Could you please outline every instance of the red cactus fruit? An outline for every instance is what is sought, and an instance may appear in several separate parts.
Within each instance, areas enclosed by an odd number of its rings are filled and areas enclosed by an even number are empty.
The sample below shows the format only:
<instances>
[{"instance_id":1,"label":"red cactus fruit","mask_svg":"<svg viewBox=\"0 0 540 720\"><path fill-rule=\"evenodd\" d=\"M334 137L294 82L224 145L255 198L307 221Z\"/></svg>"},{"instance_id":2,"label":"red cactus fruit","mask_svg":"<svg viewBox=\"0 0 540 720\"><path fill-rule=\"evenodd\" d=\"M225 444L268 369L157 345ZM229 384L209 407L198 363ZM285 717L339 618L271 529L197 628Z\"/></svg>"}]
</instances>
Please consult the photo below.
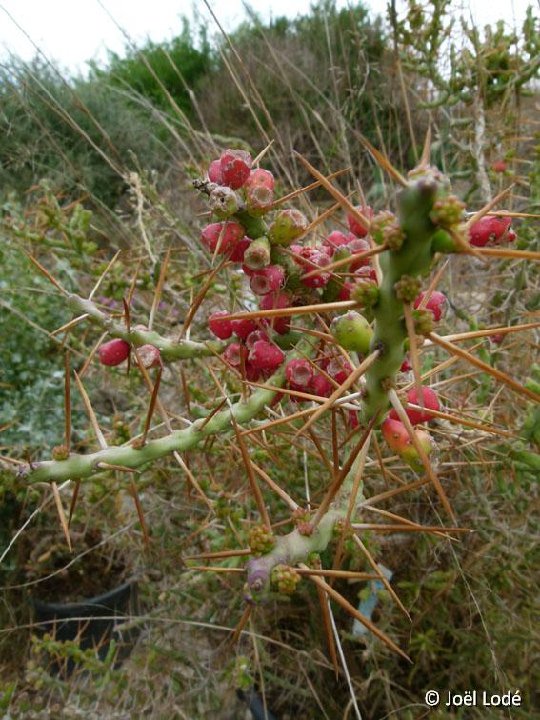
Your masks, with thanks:
<instances>
[{"instance_id":1,"label":"red cactus fruit","mask_svg":"<svg viewBox=\"0 0 540 720\"><path fill-rule=\"evenodd\" d=\"M504 333L495 333L489 336L490 343L491 342L496 345L499 345L504 341L505 335Z\"/></svg>"},{"instance_id":2,"label":"red cactus fruit","mask_svg":"<svg viewBox=\"0 0 540 720\"><path fill-rule=\"evenodd\" d=\"M369 228L364 226L358 219L351 214L348 214L347 219L350 231L358 238L363 238L368 234ZM366 219L371 220L374 214L372 208L368 206L362 206L358 205L355 209L359 211Z\"/></svg>"},{"instance_id":3,"label":"red cactus fruit","mask_svg":"<svg viewBox=\"0 0 540 720\"><path fill-rule=\"evenodd\" d=\"M240 339L245 340L250 333L257 329L257 324L252 320L248 318L244 318L240 319L236 319L232 320L232 330L235 335Z\"/></svg>"},{"instance_id":4,"label":"red cactus fruit","mask_svg":"<svg viewBox=\"0 0 540 720\"><path fill-rule=\"evenodd\" d=\"M285 270L279 265L270 265L262 269L251 272L250 283L251 290L258 295L265 295L270 292L274 292L280 289L285 283Z\"/></svg>"},{"instance_id":5,"label":"red cactus fruit","mask_svg":"<svg viewBox=\"0 0 540 720\"><path fill-rule=\"evenodd\" d=\"M355 283L346 281L340 289L338 296L338 300L342 301L351 299L351 293L355 286Z\"/></svg>"},{"instance_id":6,"label":"red cactus fruit","mask_svg":"<svg viewBox=\"0 0 540 720\"><path fill-rule=\"evenodd\" d=\"M321 267L321 271L307 278L301 278L301 283L308 287L315 288L323 287L328 284L330 277L330 273L322 270L325 266L329 265L330 257L328 250L325 246L315 247L311 246L302 247L295 252L294 259L297 264L301 266L306 274Z\"/></svg>"},{"instance_id":7,"label":"red cactus fruit","mask_svg":"<svg viewBox=\"0 0 540 720\"><path fill-rule=\"evenodd\" d=\"M218 159L211 162L208 171L208 177L210 181L221 185L223 180L222 175L221 168L221 164L219 159Z\"/></svg>"},{"instance_id":8,"label":"red cactus fruit","mask_svg":"<svg viewBox=\"0 0 540 720\"><path fill-rule=\"evenodd\" d=\"M277 369L281 364L285 357L284 353L273 343L263 340L258 340L253 345L249 353L248 359L250 364L255 368L259 370L268 370L272 371Z\"/></svg>"},{"instance_id":9,"label":"red cactus fruit","mask_svg":"<svg viewBox=\"0 0 540 720\"><path fill-rule=\"evenodd\" d=\"M412 370L412 366L407 355L405 357L401 365L400 370L402 372L408 372Z\"/></svg>"},{"instance_id":10,"label":"red cactus fruit","mask_svg":"<svg viewBox=\"0 0 540 720\"><path fill-rule=\"evenodd\" d=\"M234 221L213 223L205 227L201 233L201 241L213 254L219 246L218 254L224 254L233 251L234 247L245 237L245 230L240 224Z\"/></svg>"},{"instance_id":11,"label":"red cactus fruit","mask_svg":"<svg viewBox=\"0 0 540 720\"><path fill-rule=\"evenodd\" d=\"M260 302L260 309L263 310L287 308L291 306L291 300L288 294L284 292L279 292L277 293L270 293L263 296ZM283 317L275 316L271 318L264 318L263 323L271 326L278 334L285 334L289 331L290 325L290 317L286 316Z\"/></svg>"},{"instance_id":12,"label":"red cactus fruit","mask_svg":"<svg viewBox=\"0 0 540 720\"><path fill-rule=\"evenodd\" d=\"M329 397L334 389L333 385L327 377L321 373L317 373L313 378L311 384L311 388L314 394L320 397Z\"/></svg>"},{"instance_id":13,"label":"red cactus fruit","mask_svg":"<svg viewBox=\"0 0 540 720\"><path fill-rule=\"evenodd\" d=\"M305 359L293 359L286 365L285 375L288 383L304 391L310 385L313 378L313 370L311 364Z\"/></svg>"},{"instance_id":14,"label":"red cactus fruit","mask_svg":"<svg viewBox=\"0 0 540 720\"><path fill-rule=\"evenodd\" d=\"M257 329L253 331L247 336L245 340L245 344L248 350L250 350L256 341L261 340L269 341L268 335L262 330Z\"/></svg>"},{"instance_id":15,"label":"red cactus fruit","mask_svg":"<svg viewBox=\"0 0 540 720\"><path fill-rule=\"evenodd\" d=\"M273 194L275 181L271 172L263 169L252 170L245 184L244 188L246 192L246 203L250 211L257 214L265 212L273 202Z\"/></svg>"},{"instance_id":16,"label":"red cactus fruit","mask_svg":"<svg viewBox=\"0 0 540 720\"><path fill-rule=\"evenodd\" d=\"M469 237L471 245L479 247L483 247L489 244L498 244L509 240L508 237L512 220L508 217L488 216L486 215L473 224L469 229Z\"/></svg>"},{"instance_id":17,"label":"red cactus fruit","mask_svg":"<svg viewBox=\"0 0 540 720\"><path fill-rule=\"evenodd\" d=\"M350 270L352 272L364 266L368 266L370 263L370 258L355 258L354 255L360 255L370 250L372 245L366 240L356 237L348 243L347 248L353 253L353 257L351 257Z\"/></svg>"},{"instance_id":18,"label":"red cactus fruit","mask_svg":"<svg viewBox=\"0 0 540 720\"><path fill-rule=\"evenodd\" d=\"M497 160L492 163L491 168L494 172L503 173L507 170L507 163L503 160Z\"/></svg>"},{"instance_id":19,"label":"red cactus fruit","mask_svg":"<svg viewBox=\"0 0 540 720\"><path fill-rule=\"evenodd\" d=\"M348 414L348 418L347 422L348 426L351 430L356 429L360 426L359 425L358 411L353 410L349 410Z\"/></svg>"},{"instance_id":20,"label":"red cactus fruit","mask_svg":"<svg viewBox=\"0 0 540 720\"><path fill-rule=\"evenodd\" d=\"M351 234L346 234L337 230L330 233L323 241L323 245L335 250L338 247L348 245L355 236Z\"/></svg>"},{"instance_id":21,"label":"red cactus fruit","mask_svg":"<svg viewBox=\"0 0 540 720\"><path fill-rule=\"evenodd\" d=\"M432 389L428 387L423 387L421 395L423 401L422 404L425 409L438 411L441 407L436 392ZM420 410L413 409L406 406L405 409L412 425L430 421L434 417L430 413ZM420 405L419 396L416 387L412 387L407 394L407 400L409 404ZM389 417L393 419L398 419L397 412L393 409L389 412Z\"/></svg>"},{"instance_id":22,"label":"red cactus fruit","mask_svg":"<svg viewBox=\"0 0 540 720\"><path fill-rule=\"evenodd\" d=\"M242 358L245 358L247 354L246 348L239 343L234 342L227 346L227 347L222 354L222 358L230 365L233 367L240 367L242 363Z\"/></svg>"},{"instance_id":23,"label":"red cactus fruit","mask_svg":"<svg viewBox=\"0 0 540 720\"><path fill-rule=\"evenodd\" d=\"M341 355L330 360L327 367L328 374L340 385L344 383L348 376L352 373L353 369L351 365Z\"/></svg>"},{"instance_id":24,"label":"red cactus fruit","mask_svg":"<svg viewBox=\"0 0 540 720\"><path fill-rule=\"evenodd\" d=\"M162 364L161 359L161 354L158 348L150 344L141 345L137 350L137 356L143 367L147 369L160 366Z\"/></svg>"},{"instance_id":25,"label":"red cactus fruit","mask_svg":"<svg viewBox=\"0 0 540 720\"><path fill-rule=\"evenodd\" d=\"M250 237L244 237L239 241L235 244L229 256L229 260L233 262L243 263L245 253L251 242Z\"/></svg>"},{"instance_id":26,"label":"red cactus fruit","mask_svg":"<svg viewBox=\"0 0 540 720\"><path fill-rule=\"evenodd\" d=\"M373 283L377 284L377 275L374 267L368 264L360 267L354 271L355 276L364 280L368 280L373 282Z\"/></svg>"},{"instance_id":27,"label":"red cactus fruit","mask_svg":"<svg viewBox=\"0 0 540 720\"><path fill-rule=\"evenodd\" d=\"M251 172L246 182L245 189L250 189L254 187L264 187L272 191L274 190L275 182L274 176L270 171L263 169L253 169Z\"/></svg>"},{"instance_id":28,"label":"red cactus fruit","mask_svg":"<svg viewBox=\"0 0 540 720\"><path fill-rule=\"evenodd\" d=\"M432 313L435 321L439 321L445 312L447 304L447 299L443 292L433 291L424 307ZM414 307L415 309L419 308L426 295L426 291L422 291L414 301Z\"/></svg>"},{"instance_id":29,"label":"red cactus fruit","mask_svg":"<svg viewBox=\"0 0 540 720\"><path fill-rule=\"evenodd\" d=\"M400 421L389 416L388 416L381 425L382 434L390 449L400 454L407 446L410 442L410 438L407 430L404 424Z\"/></svg>"},{"instance_id":30,"label":"red cactus fruit","mask_svg":"<svg viewBox=\"0 0 540 720\"><path fill-rule=\"evenodd\" d=\"M220 166L222 181L223 184L235 190L243 186L246 182L250 175L252 160L248 152L241 150L234 150L228 149L220 156Z\"/></svg>"},{"instance_id":31,"label":"red cactus fruit","mask_svg":"<svg viewBox=\"0 0 540 720\"><path fill-rule=\"evenodd\" d=\"M245 378L250 382L255 382L259 380L262 373L261 369L260 369L247 360L245 363Z\"/></svg>"},{"instance_id":32,"label":"red cactus fruit","mask_svg":"<svg viewBox=\"0 0 540 720\"><path fill-rule=\"evenodd\" d=\"M98 350L98 355L100 363L107 366L116 366L122 363L128 358L130 351L130 344L124 340L117 338L115 338L101 345Z\"/></svg>"},{"instance_id":33,"label":"red cactus fruit","mask_svg":"<svg viewBox=\"0 0 540 720\"><path fill-rule=\"evenodd\" d=\"M211 332L220 339L226 339L230 338L233 332L233 328L232 321L227 319L223 320L223 316L229 315L227 311L218 311L211 314L209 317L208 325Z\"/></svg>"}]
</instances>

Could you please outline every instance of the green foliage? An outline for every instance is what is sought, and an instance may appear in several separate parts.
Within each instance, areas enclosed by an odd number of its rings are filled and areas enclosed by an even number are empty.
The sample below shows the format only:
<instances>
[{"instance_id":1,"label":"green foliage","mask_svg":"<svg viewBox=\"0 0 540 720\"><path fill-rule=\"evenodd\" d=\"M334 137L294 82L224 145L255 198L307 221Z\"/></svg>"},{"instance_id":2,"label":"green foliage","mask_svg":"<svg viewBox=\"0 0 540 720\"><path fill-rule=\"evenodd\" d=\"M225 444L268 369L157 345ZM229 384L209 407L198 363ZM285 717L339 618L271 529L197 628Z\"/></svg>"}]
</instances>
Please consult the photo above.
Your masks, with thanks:
<instances>
[{"instance_id":1,"label":"green foliage","mask_svg":"<svg viewBox=\"0 0 540 720\"><path fill-rule=\"evenodd\" d=\"M207 38L207 29L204 25L198 28L198 43L195 39L195 33L186 18L182 18L183 26L182 32L171 40L159 43L148 42L140 48L127 48L123 57L115 53L110 53L106 70L92 65L91 77L102 83L121 88L129 93L136 93L147 99L154 105L174 114L170 98L182 112L193 118L194 112L190 91L194 91L202 78L210 74L214 63L214 55Z\"/></svg>"}]
</instances>

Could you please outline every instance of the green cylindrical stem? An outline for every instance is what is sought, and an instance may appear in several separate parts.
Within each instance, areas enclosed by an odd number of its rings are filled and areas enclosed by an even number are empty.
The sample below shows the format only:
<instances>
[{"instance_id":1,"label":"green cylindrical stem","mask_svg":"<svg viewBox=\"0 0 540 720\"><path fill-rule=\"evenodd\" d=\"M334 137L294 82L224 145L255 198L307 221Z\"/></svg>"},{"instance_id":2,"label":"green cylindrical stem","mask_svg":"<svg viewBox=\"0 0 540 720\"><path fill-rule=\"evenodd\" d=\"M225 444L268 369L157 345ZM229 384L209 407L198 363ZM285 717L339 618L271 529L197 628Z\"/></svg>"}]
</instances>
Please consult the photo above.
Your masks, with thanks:
<instances>
[{"instance_id":1,"label":"green cylindrical stem","mask_svg":"<svg viewBox=\"0 0 540 720\"><path fill-rule=\"evenodd\" d=\"M249 238L256 239L267 234L268 228L266 222L260 217L253 216L246 210L240 210L235 214L234 219L237 219L240 224L244 227L246 234Z\"/></svg>"},{"instance_id":2,"label":"green cylindrical stem","mask_svg":"<svg viewBox=\"0 0 540 720\"><path fill-rule=\"evenodd\" d=\"M128 331L125 325L118 322L114 322L111 317L99 310L94 303L75 294L71 294L67 297L69 304L75 309L84 313L88 314L89 318L100 325L109 332L111 336L123 339L137 347L147 344L153 345L160 350L162 358L166 361L179 360L213 355L222 351L227 343L216 341L203 343L186 340L175 341L165 337L154 331L134 329Z\"/></svg>"},{"instance_id":3,"label":"green cylindrical stem","mask_svg":"<svg viewBox=\"0 0 540 720\"><path fill-rule=\"evenodd\" d=\"M405 275L416 277L426 274L429 270L432 258L431 240L436 229L429 216L438 187L435 181L427 178L421 178L415 183L403 190L399 197L399 224L405 235L405 240L399 250L387 250L379 256L380 265L383 275L377 304L373 307L374 321L374 333L371 343L371 350L379 349L380 355L366 373L366 393L363 404L363 418L365 423L371 420L377 412L385 410L388 406L388 390L403 361L405 354L404 342L407 337L407 330L404 317L403 302L396 296L395 284Z\"/></svg>"},{"instance_id":4,"label":"green cylindrical stem","mask_svg":"<svg viewBox=\"0 0 540 720\"><path fill-rule=\"evenodd\" d=\"M175 451L183 452L195 446L207 436L231 430L231 414L239 425L244 425L257 415L275 397L275 391L261 389L255 392L247 401L237 403L218 413L208 421L204 419L197 420L188 428L175 431L162 438L148 441L142 448L136 448L131 445L109 447L94 453L80 455L72 453L66 461L45 461L33 464L22 472L29 482L52 481L59 482L70 479L81 479L90 477L102 471L102 467L115 466L133 469L159 459ZM314 343L312 338L305 338L299 345L296 351L290 353L290 358L303 357L311 352ZM284 381L284 363L282 368L269 379L268 383L280 388Z\"/></svg>"},{"instance_id":5,"label":"green cylindrical stem","mask_svg":"<svg viewBox=\"0 0 540 720\"><path fill-rule=\"evenodd\" d=\"M250 559L247 565L247 585L255 600L263 597L270 587L272 569L280 564L292 566L307 561L311 553L319 553L324 551L332 540L334 527L338 521L347 519L349 511L351 493L358 473L364 461L361 451L356 457L343 483L330 508L321 518L311 535L303 535L296 529L286 535L277 538L275 544L269 552L261 556ZM363 485L360 480L356 498L357 502L361 502Z\"/></svg>"}]
</instances>

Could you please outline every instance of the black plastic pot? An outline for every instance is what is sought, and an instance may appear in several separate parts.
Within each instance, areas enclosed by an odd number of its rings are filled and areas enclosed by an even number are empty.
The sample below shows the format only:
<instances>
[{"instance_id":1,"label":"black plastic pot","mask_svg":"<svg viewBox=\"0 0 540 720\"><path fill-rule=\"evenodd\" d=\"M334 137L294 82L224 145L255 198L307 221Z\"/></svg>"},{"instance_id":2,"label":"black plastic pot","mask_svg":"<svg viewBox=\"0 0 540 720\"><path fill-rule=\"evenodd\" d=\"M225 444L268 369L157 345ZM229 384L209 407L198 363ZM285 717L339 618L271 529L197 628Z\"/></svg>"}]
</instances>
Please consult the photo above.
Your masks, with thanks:
<instances>
[{"instance_id":1,"label":"black plastic pot","mask_svg":"<svg viewBox=\"0 0 540 720\"><path fill-rule=\"evenodd\" d=\"M131 580L103 594L74 603L49 603L33 598L32 602L38 634L42 636L47 633L59 641L72 641L77 640L81 649L95 648L101 660L106 658L112 638L117 645L116 665L120 664L130 653L139 630L132 628L122 631L121 626L132 617L138 614L139 606L136 580ZM50 667L51 672L68 676L76 669L76 663L71 659L60 662L53 661Z\"/></svg>"}]
</instances>

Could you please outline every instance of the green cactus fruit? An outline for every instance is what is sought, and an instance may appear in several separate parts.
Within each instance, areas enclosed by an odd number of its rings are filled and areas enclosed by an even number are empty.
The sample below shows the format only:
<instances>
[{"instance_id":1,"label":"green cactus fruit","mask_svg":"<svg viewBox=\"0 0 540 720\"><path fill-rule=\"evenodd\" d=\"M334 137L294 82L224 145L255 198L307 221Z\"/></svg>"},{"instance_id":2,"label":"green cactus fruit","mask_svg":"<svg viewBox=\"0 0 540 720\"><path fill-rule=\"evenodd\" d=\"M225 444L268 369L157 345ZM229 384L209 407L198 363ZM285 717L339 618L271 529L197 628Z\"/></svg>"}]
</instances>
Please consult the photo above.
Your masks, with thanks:
<instances>
[{"instance_id":1,"label":"green cactus fruit","mask_svg":"<svg viewBox=\"0 0 540 720\"><path fill-rule=\"evenodd\" d=\"M417 472L421 472L424 466L418 452L411 439L409 437L409 442L402 452L400 454L401 458L414 470ZM426 430L414 428L414 435L419 442L425 453L429 456L433 448L433 443L430 435Z\"/></svg>"},{"instance_id":2,"label":"green cactus fruit","mask_svg":"<svg viewBox=\"0 0 540 720\"><path fill-rule=\"evenodd\" d=\"M249 269L258 270L269 265L271 261L269 238L261 237L252 241L244 253L244 263Z\"/></svg>"},{"instance_id":3,"label":"green cactus fruit","mask_svg":"<svg viewBox=\"0 0 540 720\"><path fill-rule=\"evenodd\" d=\"M295 209L288 209L280 212L274 220L269 229L268 235L272 244L283 245L289 245L295 240L304 234L309 224L307 218L299 211Z\"/></svg>"},{"instance_id":4,"label":"green cactus fruit","mask_svg":"<svg viewBox=\"0 0 540 720\"><path fill-rule=\"evenodd\" d=\"M332 320L330 328L331 332L334 338L340 346L347 350L355 351L363 355L368 353L373 332L368 322L364 316L355 311L350 311Z\"/></svg>"}]
</instances>

